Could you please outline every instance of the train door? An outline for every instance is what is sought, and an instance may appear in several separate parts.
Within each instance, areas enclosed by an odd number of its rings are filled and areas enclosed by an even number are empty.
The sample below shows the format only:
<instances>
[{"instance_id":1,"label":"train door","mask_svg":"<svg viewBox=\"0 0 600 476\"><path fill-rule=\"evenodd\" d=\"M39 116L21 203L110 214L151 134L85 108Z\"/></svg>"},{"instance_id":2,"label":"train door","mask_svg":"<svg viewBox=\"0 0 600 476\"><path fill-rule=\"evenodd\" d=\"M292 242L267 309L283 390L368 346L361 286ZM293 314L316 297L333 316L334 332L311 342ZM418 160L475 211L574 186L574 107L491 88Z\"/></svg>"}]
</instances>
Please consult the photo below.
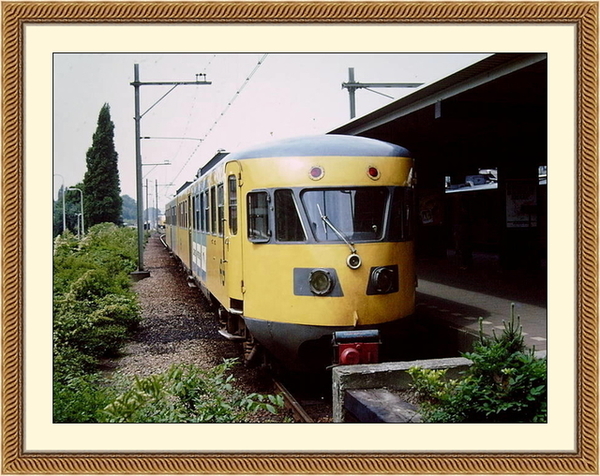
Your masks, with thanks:
<instances>
[{"instance_id":1,"label":"train door","mask_svg":"<svg viewBox=\"0 0 600 476\"><path fill-rule=\"evenodd\" d=\"M241 207L243 205L242 194L242 187L243 183L240 162L230 162L226 164L225 171L226 180L225 187L227 198L227 206L224 235L223 257L225 278L228 294L231 300L231 307L241 309L243 298L243 267L242 244L241 221L242 214Z\"/></svg>"}]
</instances>

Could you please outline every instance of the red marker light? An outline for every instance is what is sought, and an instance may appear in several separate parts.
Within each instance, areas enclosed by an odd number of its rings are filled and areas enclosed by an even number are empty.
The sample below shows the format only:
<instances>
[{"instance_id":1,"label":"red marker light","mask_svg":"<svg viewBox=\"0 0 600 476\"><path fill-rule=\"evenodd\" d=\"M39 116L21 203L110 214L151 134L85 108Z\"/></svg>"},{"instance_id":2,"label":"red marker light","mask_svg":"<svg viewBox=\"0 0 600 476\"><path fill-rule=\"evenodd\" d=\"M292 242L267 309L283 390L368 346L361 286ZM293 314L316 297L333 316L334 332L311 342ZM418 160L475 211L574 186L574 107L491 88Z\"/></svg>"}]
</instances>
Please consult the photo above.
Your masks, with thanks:
<instances>
[{"instance_id":1,"label":"red marker light","mask_svg":"<svg viewBox=\"0 0 600 476\"><path fill-rule=\"evenodd\" d=\"M367 173L370 178L374 180L376 180L380 177L380 173L378 169L377 168L373 166L369 166L367 170Z\"/></svg>"},{"instance_id":2,"label":"red marker light","mask_svg":"<svg viewBox=\"0 0 600 476\"><path fill-rule=\"evenodd\" d=\"M324 175L324 169L320 166L314 166L310 168L309 177L314 180L320 180Z\"/></svg>"}]
</instances>

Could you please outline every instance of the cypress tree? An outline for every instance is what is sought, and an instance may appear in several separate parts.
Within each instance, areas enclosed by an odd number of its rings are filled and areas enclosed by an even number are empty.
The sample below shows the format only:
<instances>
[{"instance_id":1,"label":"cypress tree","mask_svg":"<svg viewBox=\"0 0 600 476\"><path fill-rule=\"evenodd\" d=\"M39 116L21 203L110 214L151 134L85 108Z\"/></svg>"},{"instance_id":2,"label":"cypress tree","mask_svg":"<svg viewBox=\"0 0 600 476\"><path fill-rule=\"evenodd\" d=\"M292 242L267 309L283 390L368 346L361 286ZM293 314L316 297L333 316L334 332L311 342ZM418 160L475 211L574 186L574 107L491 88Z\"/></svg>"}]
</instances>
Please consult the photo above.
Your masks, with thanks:
<instances>
[{"instance_id":1,"label":"cypress tree","mask_svg":"<svg viewBox=\"0 0 600 476\"><path fill-rule=\"evenodd\" d=\"M118 169L118 156L114 144L114 124L111 120L109 104L105 103L99 113L97 128L93 136L92 145L88 150L86 156L87 168L83 182L85 225L87 229L97 223L110 222L118 225L122 225L122 199L120 195L120 183Z\"/></svg>"}]
</instances>

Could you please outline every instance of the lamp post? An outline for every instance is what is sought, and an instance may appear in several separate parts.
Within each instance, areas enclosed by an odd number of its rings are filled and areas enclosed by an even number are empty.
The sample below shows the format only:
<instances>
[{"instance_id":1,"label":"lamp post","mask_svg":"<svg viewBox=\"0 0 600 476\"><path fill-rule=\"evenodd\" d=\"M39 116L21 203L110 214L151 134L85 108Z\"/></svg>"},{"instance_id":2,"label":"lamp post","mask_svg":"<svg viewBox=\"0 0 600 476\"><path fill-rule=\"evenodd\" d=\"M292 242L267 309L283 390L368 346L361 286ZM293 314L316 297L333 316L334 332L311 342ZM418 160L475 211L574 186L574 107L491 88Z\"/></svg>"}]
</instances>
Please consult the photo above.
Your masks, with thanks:
<instances>
[{"instance_id":1,"label":"lamp post","mask_svg":"<svg viewBox=\"0 0 600 476\"><path fill-rule=\"evenodd\" d=\"M76 214L77 220L77 226L78 234L77 236L78 240L81 239L81 231L80 218L82 215L82 213L78 213Z\"/></svg>"},{"instance_id":2,"label":"lamp post","mask_svg":"<svg viewBox=\"0 0 600 476\"><path fill-rule=\"evenodd\" d=\"M85 232L84 223L83 202L83 191L80 189L76 187L68 187L67 190L75 190L79 192L80 194L80 200L81 220L81 236L83 236Z\"/></svg>"}]
</instances>

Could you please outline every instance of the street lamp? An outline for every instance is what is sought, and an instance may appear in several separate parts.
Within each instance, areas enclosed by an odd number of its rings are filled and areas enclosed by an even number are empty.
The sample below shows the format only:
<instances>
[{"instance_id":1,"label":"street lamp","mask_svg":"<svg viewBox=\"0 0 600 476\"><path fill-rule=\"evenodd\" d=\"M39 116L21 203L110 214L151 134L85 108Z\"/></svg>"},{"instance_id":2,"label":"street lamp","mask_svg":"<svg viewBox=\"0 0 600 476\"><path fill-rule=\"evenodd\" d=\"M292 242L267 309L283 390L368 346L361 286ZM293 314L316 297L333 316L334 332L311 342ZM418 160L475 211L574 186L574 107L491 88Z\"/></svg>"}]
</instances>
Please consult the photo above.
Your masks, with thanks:
<instances>
[{"instance_id":1,"label":"street lamp","mask_svg":"<svg viewBox=\"0 0 600 476\"><path fill-rule=\"evenodd\" d=\"M68 187L67 190L75 190L79 192L80 194L80 199L81 219L81 236L83 236L85 232L84 225L83 201L83 191L80 189L76 187Z\"/></svg>"}]
</instances>

